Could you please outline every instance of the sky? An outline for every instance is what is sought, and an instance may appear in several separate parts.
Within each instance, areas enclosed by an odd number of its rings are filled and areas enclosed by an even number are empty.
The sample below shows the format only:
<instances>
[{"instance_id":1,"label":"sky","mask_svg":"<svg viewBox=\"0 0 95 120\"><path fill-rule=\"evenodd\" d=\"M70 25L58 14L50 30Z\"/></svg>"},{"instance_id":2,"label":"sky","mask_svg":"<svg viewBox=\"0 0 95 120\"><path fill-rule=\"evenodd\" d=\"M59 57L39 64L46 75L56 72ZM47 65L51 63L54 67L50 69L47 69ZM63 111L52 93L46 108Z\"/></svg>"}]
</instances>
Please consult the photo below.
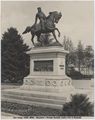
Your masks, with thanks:
<instances>
[{"instance_id":1,"label":"sky","mask_svg":"<svg viewBox=\"0 0 95 120\"><path fill-rule=\"evenodd\" d=\"M61 37L59 38L58 39L58 34L56 33L58 40L62 43L64 36L64 35L70 38L73 41L75 48L77 45L80 39L85 48L86 45L90 45L94 46L94 9L94 5L92 1L53 1L34 1L36 2L30 1L4 1L2 2L1 3L1 31L2 35L6 30L7 32L7 28L13 27L17 28L17 29L22 36L24 40L24 43L26 43L30 46L32 45L31 40L31 36L29 33L27 34L22 35L22 33L25 29L27 26L31 26L33 25L35 20L35 16L37 12L37 7L41 7L43 12L48 16L48 13L52 11L57 11L62 13L62 17L56 25L58 29L59 29L61 33ZM35 39L36 41L36 36Z\"/></svg>"}]
</instances>

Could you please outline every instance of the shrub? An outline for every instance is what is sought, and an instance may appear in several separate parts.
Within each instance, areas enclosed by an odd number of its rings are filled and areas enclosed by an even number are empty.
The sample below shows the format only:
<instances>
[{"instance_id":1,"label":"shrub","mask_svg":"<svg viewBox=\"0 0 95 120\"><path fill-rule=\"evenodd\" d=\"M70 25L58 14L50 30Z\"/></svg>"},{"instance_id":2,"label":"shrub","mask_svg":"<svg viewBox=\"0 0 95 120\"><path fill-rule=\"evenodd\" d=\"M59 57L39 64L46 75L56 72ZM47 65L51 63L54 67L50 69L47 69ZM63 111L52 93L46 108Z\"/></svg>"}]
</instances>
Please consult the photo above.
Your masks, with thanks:
<instances>
[{"instance_id":1,"label":"shrub","mask_svg":"<svg viewBox=\"0 0 95 120\"><path fill-rule=\"evenodd\" d=\"M72 95L71 97L71 101L63 105L62 117L63 116L93 116L94 114L94 107L92 103L88 101L90 100L89 99L86 95L82 94L75 94L77 95Z\"/></svg>"}]
</instances>

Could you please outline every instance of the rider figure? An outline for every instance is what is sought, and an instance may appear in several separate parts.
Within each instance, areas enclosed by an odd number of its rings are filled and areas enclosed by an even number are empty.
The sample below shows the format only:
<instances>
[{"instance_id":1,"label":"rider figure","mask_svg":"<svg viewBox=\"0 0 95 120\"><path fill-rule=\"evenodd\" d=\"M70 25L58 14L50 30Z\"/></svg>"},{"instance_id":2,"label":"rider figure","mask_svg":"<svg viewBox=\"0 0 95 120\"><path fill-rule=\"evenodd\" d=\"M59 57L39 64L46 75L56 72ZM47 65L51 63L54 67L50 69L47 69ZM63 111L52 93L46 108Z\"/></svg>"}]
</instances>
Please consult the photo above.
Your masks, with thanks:
<instances>
[{"instance_id":1,"label":"rider figure","mask_svg":"<svg viewBox=\"0 0 95 120\"><path fill-rule=\"evenodd\" d=\"M40 7L36 8L38 9L38 13L36 14L35 23L36 26L37 22L38 18L40 20L41 28L43 31L45 29L45 25L46 17L44 13L42 11Z\"/></svg>"}]
</instances>

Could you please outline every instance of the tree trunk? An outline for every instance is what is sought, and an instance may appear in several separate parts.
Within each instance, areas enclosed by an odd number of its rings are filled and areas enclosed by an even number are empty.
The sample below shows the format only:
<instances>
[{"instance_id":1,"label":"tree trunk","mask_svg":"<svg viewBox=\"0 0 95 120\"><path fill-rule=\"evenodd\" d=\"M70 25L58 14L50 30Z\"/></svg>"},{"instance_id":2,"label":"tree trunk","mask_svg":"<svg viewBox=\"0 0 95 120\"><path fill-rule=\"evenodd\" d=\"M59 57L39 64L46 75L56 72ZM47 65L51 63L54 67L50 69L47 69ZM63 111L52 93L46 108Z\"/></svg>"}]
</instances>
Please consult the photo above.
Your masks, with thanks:
<instances>
[{"instance_id":1,"label":"tree trunk","mask_svg":"<svg viewBox=\"0 0 95 120\"><path fill-rule=\"evenodd\" d=\"M79 62L78 67L80 73L80 59Z\"/></svg>"}]
</instances>

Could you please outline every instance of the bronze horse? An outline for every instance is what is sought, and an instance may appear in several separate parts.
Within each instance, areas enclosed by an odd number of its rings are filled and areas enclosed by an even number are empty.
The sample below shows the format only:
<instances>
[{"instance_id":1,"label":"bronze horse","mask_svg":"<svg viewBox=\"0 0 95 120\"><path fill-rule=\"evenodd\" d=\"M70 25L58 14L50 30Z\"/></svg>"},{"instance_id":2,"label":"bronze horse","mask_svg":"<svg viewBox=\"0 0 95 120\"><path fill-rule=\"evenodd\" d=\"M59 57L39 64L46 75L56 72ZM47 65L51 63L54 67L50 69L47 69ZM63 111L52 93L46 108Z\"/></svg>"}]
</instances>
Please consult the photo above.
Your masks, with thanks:
<instances>
[{"instance_id":1,"label":"bronze horse","mask_svg":"<svg viewBox=\"0 0 95 120\"><path fill-rule=\"evenodd\" d=\"M41 43L42 44L39 38L40 38L41 33L52 33L57 43L58 42L59 43L57 39L55 34L55 30L57 30L59 34L58 33L58 37L60 37L60 33L58 29L59 28L56 28L54 23L58 23L59 20L62 16L61 12L59 13L57 11L51 12L50 12L48 17L46 18L45 25L45 29L43 30L42 31L40 23L32 26L33 27L27 27L25 31L22 33L25 34L29 32L31 32L32 37L31 40L34 46L34 41L33 41L35 34L37 37L37 41Z\"/></svg>"}]
</instances>

